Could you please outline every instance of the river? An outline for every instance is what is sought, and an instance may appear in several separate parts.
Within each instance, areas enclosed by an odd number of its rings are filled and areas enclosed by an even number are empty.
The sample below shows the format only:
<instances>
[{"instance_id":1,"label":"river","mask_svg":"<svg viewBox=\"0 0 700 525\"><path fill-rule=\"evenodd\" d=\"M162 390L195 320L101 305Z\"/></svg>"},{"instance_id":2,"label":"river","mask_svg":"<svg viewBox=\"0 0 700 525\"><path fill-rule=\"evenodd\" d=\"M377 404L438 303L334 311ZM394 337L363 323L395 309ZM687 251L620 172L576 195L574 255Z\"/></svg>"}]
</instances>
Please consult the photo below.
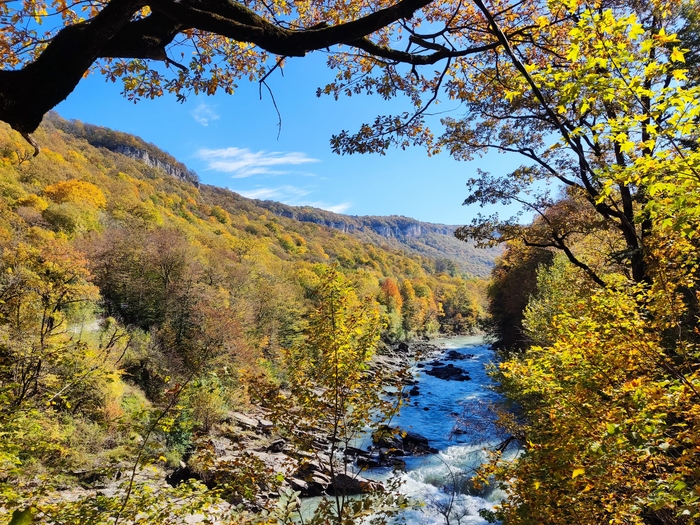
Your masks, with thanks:
<instances>
[{"instance_id":1,"label":"river","mask_svg":"<svg viewBox=\"0 0 700 525\"><path fill-rule=\"evenodd\" d=\"M471 381L450 381L430 376L423 372L431 366L415 369L420 394L410 398L390 425L414 431L428 438L431 446L440 451L433 455L401 458L406 460L406 470L400 474L403 482L400 490L414 500L424 502L424 506L402 513L403 522L413 525L435 525L448 523L443 514L452 502L449 524L479 525L488 523L479 514L479 509L490 509L502 499L503 493L497 490L480 496L469 494L467 481L474 469L485 460L484 447L497 444L503 439L488 426L469 426L464 433L453 435L455 416L462 414L465 407L472 412L480 412L480 408L499 398L491 388L493 383L485 368L494 358L492 349L477 335L431 341L444 347L446 352L454 350L467 358L442 362L451 363L469 373ZM392 474L390 469L375 469L362 472L363 477L383 481ZM422 362L427 364L436 358L431 357Z\"/></svg>"}]
</instances>

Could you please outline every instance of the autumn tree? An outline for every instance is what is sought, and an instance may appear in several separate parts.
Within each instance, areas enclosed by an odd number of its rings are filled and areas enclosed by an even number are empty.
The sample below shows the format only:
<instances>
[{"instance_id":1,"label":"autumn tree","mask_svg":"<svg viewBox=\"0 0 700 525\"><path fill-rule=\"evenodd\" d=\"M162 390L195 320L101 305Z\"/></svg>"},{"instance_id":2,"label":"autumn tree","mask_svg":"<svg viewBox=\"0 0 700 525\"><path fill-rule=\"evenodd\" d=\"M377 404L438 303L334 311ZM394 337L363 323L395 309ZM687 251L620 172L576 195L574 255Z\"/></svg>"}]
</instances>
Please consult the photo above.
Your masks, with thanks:
<instances>
[{"instance_id":1,"label":"autumn tree","mask_svg":"<svg viewBox=\"0 0 700 525\"><path fill-rule=\"evenodd\" d=\"M402 309L403 301L398 285L394 279L388 277L382 281L380 288L380 294L378 299L380 303L386 306L388 312L396 312L400 314Z\"/></svg>"},{"instance_id":2,"label":"autumn tree","mask_svg":"<svg viewBox=\"0 0 700 525\"><path fill-rule=\"evenodd\" d=\"M402 374L392 371L370 368L371 360L375 352L381 329L379 313L372 298L360 299L336 267L319 268L321 274L314 305L301 341L285 351L284 362L288 390L279 390L274 398L266 394L264 402L275 401L270 407L279 425L303 449L318 455L314 442L320 437L329 441L328 455L318 459L330 477L332 497L324 498L311 523L351 523L374 515L374 519L395 512L402 499L391 493L383 494L368 486L364 497L354 501L349 497L356 475L347 462L339 458L338 454L352 445L367 432L367 427L376 428L396 411L398 400L383 395L384 388L396 384Z\"/></svg>"},{"instance_id":3,"label":"autumn tree","mask_svg":"<svg viewBox=\"0 0 700 525\"><path fill-rule=\"evenodd\" d=\"M698 258L698 152L694 144L700 94L682 66L684 55L679 38L670 31L678 21L667 8L650 7L651 18L643 19L645 11L632 13L619 7L594 9L572 4L564 7L572 16L559 67L517 68L525 91L510 91L511 103L526 104L534 100L561 123L562 141L551 150L552 159L568 148L576 157L568 164L559 156L560 166L577 166L579 181L569 180L565 199L523 200L537 216L530 226L492 221L500 233L517 232L523 243L562 250L550 268L539 267L536 287L524 308L524 327L534 342L521 356L511 356L498 367L502 390L517 406L519 418L505 417L503 423L522 439L524 452L514 461L505 461L497 452L493 470L509 494L496 514L505 523L587 523L690 524L699 518L696 437L686 430L697 426L699 360L697 330ZM482 187L487 200L520 195L512 180ZM581 215L576 200L582 196L593 213ZM485 233L486 222L475 224L470 233ZM542 239L545 232L553 242L549 245L532 239ZM526 180L537 180L525 170L521 171Z\"/></svg>"},{"instance_id":4,"label":"autumn tree","mask_svg":"<svg viewBox=\"0 0 700 525\"><path fill-rule=\"evenodd\" d=\"M58 391L62 389L72 363L80 360L84 347L67 333L67 318L70 307L81 302L94 300L97 296L97 289L90 281L90 275L86 267L86 261L64 241L54 239L44 232L33 231L27 239L4 248L0 261L2 266L0 322L0 383L12 406L19 409L25 402L39 400L50 390Z\"/></svg>"}]
</instances>

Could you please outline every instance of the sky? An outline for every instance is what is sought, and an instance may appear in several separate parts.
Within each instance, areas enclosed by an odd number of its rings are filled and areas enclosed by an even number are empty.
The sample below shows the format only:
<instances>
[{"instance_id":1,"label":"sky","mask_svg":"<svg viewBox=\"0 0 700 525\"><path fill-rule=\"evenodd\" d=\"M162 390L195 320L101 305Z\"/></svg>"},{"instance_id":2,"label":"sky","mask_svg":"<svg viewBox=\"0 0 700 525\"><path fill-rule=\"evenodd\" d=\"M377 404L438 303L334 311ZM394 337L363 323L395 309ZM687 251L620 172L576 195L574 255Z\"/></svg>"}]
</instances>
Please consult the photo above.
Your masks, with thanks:
<instances>
[{"instance_id":1,"label":"sky","mask_svg":"<svg viewBox=\"0 0 700 525\"><path fill-rule=\"evenodd\" d=\"M343 129L354 131L380 114L392 113L406 108L402 102L388 103L378 97L356 96L335 101L332 97L316 98L316 89L332 80L334 74L326 68L323 55L318 54L289 60L282 75L276 72L268 81L281 116L281 130L277 112L269 94L264 89L261 98L257 84L242 81L234 95L192 96L183 104L168 95L154 100L142 100L135 104L122 96L120 84L107 82L97 74L84 78L74 92L55 109L61 116L134 134L166 151L195 171L203 183L224 187L251 198L276 200L293 205L309 205L349 215L403 215L429 222L460 225L468 223L479 211L489 213L493 211L461 206L467 194L466 180L479 168L496 173L505 173L518 165L517 159L497 154L469 162L456 161L446 154L429 157L423 149L391 150L385 154L339 156L331 152L329 139ZM437 108L460 115L457 104L444 103Z\"/></svg>"}]
</instances>

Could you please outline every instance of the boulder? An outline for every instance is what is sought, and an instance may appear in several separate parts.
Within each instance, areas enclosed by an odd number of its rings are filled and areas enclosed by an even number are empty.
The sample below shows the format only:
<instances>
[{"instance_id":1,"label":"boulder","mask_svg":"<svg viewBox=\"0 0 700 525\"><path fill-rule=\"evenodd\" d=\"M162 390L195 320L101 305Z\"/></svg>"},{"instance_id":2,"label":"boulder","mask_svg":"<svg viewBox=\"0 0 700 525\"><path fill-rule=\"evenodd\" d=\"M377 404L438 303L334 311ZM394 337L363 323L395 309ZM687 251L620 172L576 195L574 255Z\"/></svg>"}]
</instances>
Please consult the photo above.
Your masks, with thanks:
<instances>
[{"instance_id":1,"label":"boulder","mask_svg":"<svg viewBox=\"0 0 700 525\"><path fill-rule=\"evenodd\" d=\"M445 380L462 381L466 381L471 379L467 372L460 368L456 367L452 364L448 364L444 366L437 366L433 365L433 368L425 371L426 374L432 376Z\"/></svg>"},{"instance_id":2,"label":"boulder","mask_svg":"<svg viewBox=\"0 0 700 525\"><path fill-rule=\"evenodd\" d=\"M239 424L250 429L257 429L259 424L258 420L247 415L237 412L233 411L228 414L230 420L234 421Z\"/></svg>"},{"instance_id":3,"label":"boulder","mask_svg":"<svg viewBox=\"0 0 700 525\"><path fill-rule=\"evenodd\" d=\"M344 473L337 473L327 490L331 495L337 492L348 495L364 494L374 492L384 492L384 487L380 482L369 480L358 475L351 475Z\"/></svg>"},{"instance_id":4,"label":"boulder","mask_svg":"<svg viewBox=\"0 0 700 525\"><path fill-rule=\"evenodd\" d=\"M425 437L415 432L408 431L403 434L402 439L404 447L404 451L411 454L417 455L431 453L429 454L437 453L438 450L429 446L429 440Z\"/></svg>"},{"instance_id":5,"label":"boulder","mask_svg":"<svg viewBox=\"0 0 700 525\"><path fill-rule=\"evenodd\" d=\"M372 434L373 445L380 449L402 449L403 445L398 430L384 425Z\"/></svg>"},{"instance_id":6,"label":"boulder","mask_svg":"<svg viewBox=\"0 0 700 525\"><path fill-rule=\"evenodd\" d=\"M291 477L286 480L290 487L294 490L299 492L303 494L307 493L309 489L309 486L307 482L301 479L295 477Z\"/></svg>"},{"instance_id":7,"label":"boulder","mask_svg":"<svg viewBox=\"0 0 700 525\"><path fill-rule=\"evenodd\" d=\"M444 359L449 360L461 360L472 359L476 357L474 354L463 354L455 350L449 350L444 357Z\"/></svg>"},{"instance_id":8,"label":"boulder","mask_svg":"<svg viewBox=\"0 0 700 525\"><path fill-rule=\"evenodd\" d=\"M393 458L397 456L430 454L437 453L437 450L429 445L429 440L423 436L415 432L402 430L394 427L383 426L372 434L374 447L380 450L380 458Z\"/></svg>"}]
</instances>

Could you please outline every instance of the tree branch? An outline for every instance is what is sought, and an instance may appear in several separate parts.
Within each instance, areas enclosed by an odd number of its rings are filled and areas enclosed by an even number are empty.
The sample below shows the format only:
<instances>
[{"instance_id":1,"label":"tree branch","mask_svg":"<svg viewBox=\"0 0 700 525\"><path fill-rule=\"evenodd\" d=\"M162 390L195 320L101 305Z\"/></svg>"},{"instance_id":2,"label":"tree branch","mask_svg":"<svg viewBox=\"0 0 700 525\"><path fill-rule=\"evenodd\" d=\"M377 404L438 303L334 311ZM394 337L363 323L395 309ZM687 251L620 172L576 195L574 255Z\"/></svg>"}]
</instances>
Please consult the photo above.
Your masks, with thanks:
<instances>
[{"instance_id":1,"label":"tree branch","mask_svg":"<svg viewBox=\"0 0 700 525\"><path fill-rule=\"evenodd\" d=\"M302 56L311 51L341 44L360 43L363 49L368 47L363 40L369 35L401 19L411 18L415 12L429 4L433 0L402 0L393 5L352 21L332 26L322 24L303 30L285 29L265 19L241 3L229 0L110 0L96 17L61 29L37 59L22 69L0 71L0 118L25 136L35 131L45 114L68 96L96 60L103 57L138 58L168 61L164 49L181 31L192 28L218 34L240 42L252 43L271 53L283 56ZM146 18L133 20L134 15L148 4L154 12ZM409 61L412 55L401 56L401 61ZM447 57L437 56L434 61Z\"/></svg>"}]
</instances>

